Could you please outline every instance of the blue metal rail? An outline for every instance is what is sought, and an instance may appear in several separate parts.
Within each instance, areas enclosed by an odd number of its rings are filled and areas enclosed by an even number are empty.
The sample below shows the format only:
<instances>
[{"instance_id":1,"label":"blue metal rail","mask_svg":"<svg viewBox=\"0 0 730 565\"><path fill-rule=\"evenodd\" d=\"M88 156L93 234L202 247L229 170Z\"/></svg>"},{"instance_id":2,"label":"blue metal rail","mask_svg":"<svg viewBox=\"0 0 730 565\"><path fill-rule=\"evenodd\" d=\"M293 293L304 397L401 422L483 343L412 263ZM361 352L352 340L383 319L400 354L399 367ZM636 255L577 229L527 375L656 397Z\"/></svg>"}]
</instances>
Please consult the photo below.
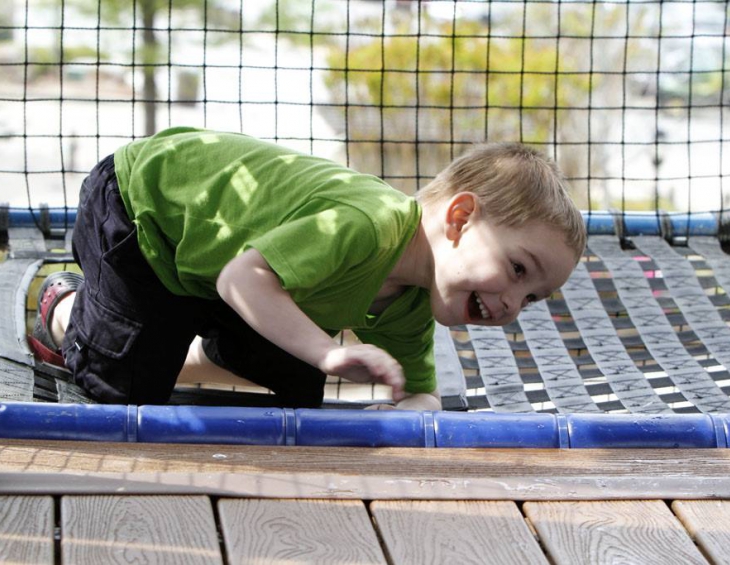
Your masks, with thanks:
<instances>
[{"instance_id":1,"label":"blue metal rail","mask_svg":"<svg viewBox=\"0 0 730 565\"><path fill-rule=\"evenodd\" d=\"M651 211L647 212L636 212L582 211L583 217L587 227L589 235L621 235L630 237L639 235L673 237L707 236L718 235L721 225L719 214L710 212L690 213L672 213Z\"/></svg>"},{"instance_id":2,"label":"blue metal rail","mask_svg":"<svg viewBox=\"0 0 730 565\"><path fill-rule=\"evenodd\" d=\"M9 402L0 404L0 438L20 439L163 443L190 443L289 446L474 448L730 448L730 414L713 415L699 414L654 415L578 414L559 415L438 412L329 410L225 407L95 405Z\"/></svg>"},{"instance_id":3,"label":"blue metal rail","mask_svg":"<svg viewBox=\"0 0 730 565\"><path fill-rule=\"evenodd\" d=\"M670 234L675 237L687 237L695 235L718 235L720 228L719 214L710 212L693 213L637 212L584 211L583 215L590 235L622 235L626 236L649 235L665 235ZM7 208L8 226L13 227L31 227L38 226L44 229L63 229L74 224L76 217L76 208L55 208L41 207L32 209L26 208Z\"/></svg>"},{"instance_id":4,"label":"blue metal rail","mask_svg":"<svg viewBox=\"0 0 730 565\"><path fill-rule=\"evenodd\" d=\"M62 229L75 223L77 212L75 208L58 208L41 207L37 208L5 208L7 211L7 223L9 227L40 227L43 229Z\"/></svg>"}]
</instances>

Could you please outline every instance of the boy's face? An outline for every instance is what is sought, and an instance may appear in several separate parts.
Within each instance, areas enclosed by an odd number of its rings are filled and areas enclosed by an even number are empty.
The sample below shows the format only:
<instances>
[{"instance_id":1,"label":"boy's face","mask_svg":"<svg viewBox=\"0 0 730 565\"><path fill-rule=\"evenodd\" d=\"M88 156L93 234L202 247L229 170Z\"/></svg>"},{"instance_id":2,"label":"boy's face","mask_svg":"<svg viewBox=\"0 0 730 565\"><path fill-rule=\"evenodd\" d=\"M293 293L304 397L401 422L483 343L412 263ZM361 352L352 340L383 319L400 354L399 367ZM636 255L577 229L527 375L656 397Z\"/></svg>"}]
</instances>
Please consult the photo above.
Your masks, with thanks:
<instances>
[{"instance_id":1,"label":"boy's face","mask_svg":"<svg viewBox=\"0 0 730 565\"><path fill-rule=\"evenodd\" d=\"M470 193L460 193L444 206L444 237L439 246L434 247L434 276L431 291L431 304L435 319L445 326L468 324L499 326L512 322L527 304L545 298L564 284L575 266L574 254L559 231L537 220L515 228L495 224L480 210L475 196Z\"/></svg>"}]
</instances>

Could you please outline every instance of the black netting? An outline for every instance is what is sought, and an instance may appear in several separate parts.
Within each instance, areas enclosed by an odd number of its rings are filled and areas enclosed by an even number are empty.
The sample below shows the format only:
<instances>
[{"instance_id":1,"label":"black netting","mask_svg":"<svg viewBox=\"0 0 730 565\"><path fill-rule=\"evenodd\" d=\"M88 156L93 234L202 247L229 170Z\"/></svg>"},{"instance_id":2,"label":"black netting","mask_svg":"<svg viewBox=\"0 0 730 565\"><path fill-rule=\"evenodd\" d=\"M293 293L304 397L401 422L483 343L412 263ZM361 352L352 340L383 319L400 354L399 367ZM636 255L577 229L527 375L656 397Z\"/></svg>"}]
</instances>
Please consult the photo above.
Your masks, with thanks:
<instances>
[{"instance_id":1,"label":"black netting","mask_svg":"<svg viewBox=\"0 0 730 565\"><path fill-rule=\"evenodd\" d=\"M0 197L14 207L75 206L80 179L96 161L127 141L172 125L191 125L244 132L338 160L376 174L409 193L423 185L470 142L486 140L517 140L543 147L562 164L581 209L697 211L725 209L730 164L727 127L730 97L727 1L426 1L287 0L254 2L227 0L14 0L6 3L0 17Z\"/></svg>"}]
</instances>

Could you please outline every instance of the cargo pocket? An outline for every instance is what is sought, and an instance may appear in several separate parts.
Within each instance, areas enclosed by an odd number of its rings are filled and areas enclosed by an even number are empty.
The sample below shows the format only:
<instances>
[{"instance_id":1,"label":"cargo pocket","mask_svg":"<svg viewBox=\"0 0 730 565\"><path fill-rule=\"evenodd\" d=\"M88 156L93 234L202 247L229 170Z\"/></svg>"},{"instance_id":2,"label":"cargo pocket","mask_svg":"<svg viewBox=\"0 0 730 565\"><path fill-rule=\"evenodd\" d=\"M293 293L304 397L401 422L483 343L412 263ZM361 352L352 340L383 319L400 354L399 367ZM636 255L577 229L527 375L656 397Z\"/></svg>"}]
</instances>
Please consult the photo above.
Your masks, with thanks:
<instances>
[{"instance_id":1,"label":"cargo pocket","mask_svg":"<svg viewBox=\"0 0 730 565\"><path fill-rule=\"evenodd\" d=\"M118 313L108 308L92 297L89 293L85 294L79 304L74 305L71 322L76 330L76 349L86 346L111 359L118 360L128 355L142 328L142 324Z\"/></svg>"}]
</instances>

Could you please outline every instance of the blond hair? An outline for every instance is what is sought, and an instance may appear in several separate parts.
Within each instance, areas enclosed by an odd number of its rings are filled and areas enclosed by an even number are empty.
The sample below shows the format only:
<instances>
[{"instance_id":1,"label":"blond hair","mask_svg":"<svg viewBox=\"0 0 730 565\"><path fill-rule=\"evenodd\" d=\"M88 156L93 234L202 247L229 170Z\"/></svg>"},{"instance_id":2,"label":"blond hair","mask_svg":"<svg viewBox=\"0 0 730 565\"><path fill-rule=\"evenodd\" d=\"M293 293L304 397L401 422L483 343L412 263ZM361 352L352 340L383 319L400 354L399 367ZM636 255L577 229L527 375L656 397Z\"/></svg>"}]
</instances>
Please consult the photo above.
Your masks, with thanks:
<instances>
[{"instance_id":1,"label":"blond hair","mask_svg":"<svg viewBox=\"0 0 730 565\"><path fill-rule=\"evenodd\" d=\"M490 219L497 223L513 227L535 220L543 222L565 234L565 242L575 252L576 262L580 257L586 245L586 231L583 218L568 193L564 176L554 161L532 148L519 143L494 143L477 145L454 161L416 195L423 206L449 198L460 192L474 192L478 197L482 208Z\"/></svg>"}]
</instances>

